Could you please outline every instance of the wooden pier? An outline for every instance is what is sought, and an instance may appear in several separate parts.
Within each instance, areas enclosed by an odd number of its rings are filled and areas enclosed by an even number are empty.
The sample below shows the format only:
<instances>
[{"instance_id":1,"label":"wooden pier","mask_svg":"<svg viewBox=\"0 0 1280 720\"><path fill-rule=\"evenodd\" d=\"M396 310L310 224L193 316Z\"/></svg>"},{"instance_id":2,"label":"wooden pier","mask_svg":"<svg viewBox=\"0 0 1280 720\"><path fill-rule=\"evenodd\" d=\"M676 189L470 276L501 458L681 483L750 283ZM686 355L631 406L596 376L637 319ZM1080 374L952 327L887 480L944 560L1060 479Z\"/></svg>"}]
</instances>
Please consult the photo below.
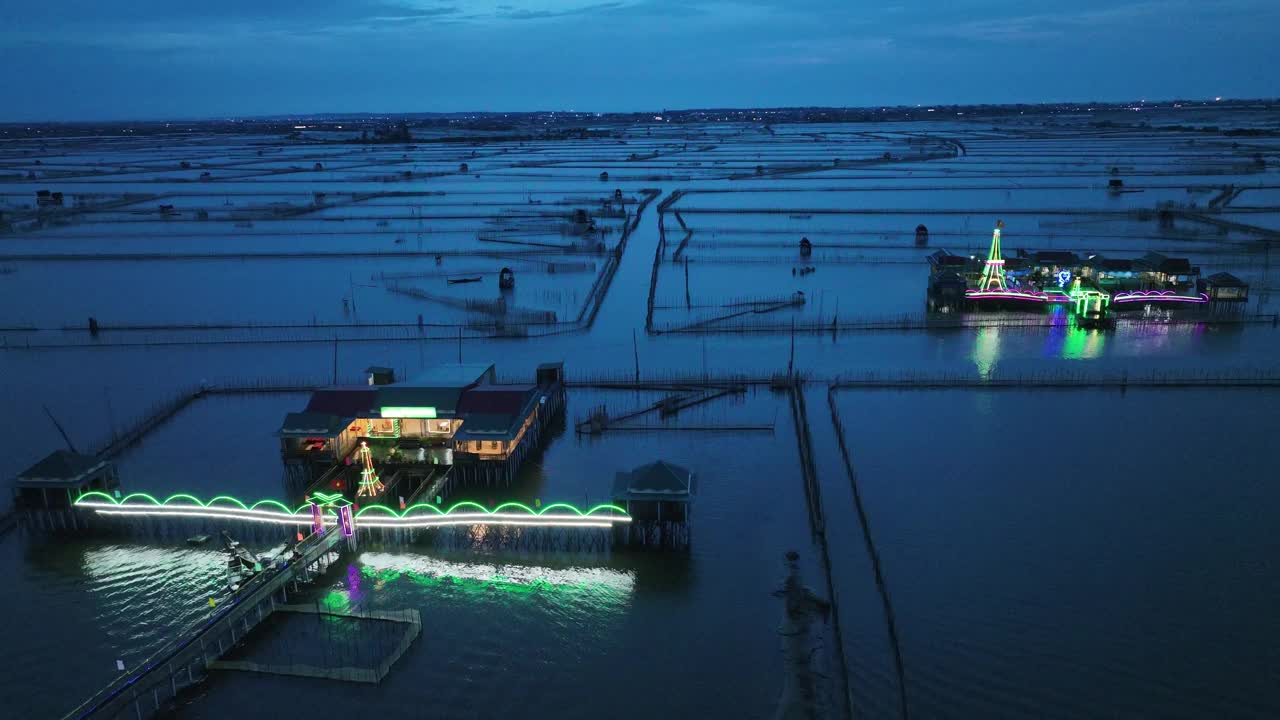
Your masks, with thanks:
<instances>
[{"instance_id":1,"label":"wooden pier","mask_svg":"<svg viewBox=\"0 0 1280 720\"><path fill-rule=\"evenodd\" d=\"M199 682L222 656L238 643L254 628L286 601L290 587L309 580L313 574L327 569L329 556L345 547L347 538L335 527L322 534L311 535L296 547L297 558L277 570L267 570L248 581L241 590L208 618L189 628L134 669L125 672L66 716L66 720L90 718L132 718L139 720L155 716L184 689Z\"/></svg>"}]
</instances>

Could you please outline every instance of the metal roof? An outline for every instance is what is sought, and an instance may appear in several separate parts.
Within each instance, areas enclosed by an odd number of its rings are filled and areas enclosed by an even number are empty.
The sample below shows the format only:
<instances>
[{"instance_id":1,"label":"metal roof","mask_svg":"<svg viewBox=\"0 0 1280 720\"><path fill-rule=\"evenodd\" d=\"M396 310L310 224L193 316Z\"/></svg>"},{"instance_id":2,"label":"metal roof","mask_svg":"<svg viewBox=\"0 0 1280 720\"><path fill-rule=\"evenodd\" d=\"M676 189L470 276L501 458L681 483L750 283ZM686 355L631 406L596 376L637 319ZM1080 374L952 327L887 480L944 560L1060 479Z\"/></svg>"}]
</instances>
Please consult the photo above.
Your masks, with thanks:
<instances>
[{"instance_id":1,"label":"metal roof","mask_svg":"<svg viewBox=\"0 0 1280 720\"><path fill-rule=\"evenodd\" d=\"M339 417L328 413L306 412L296 412L287 414L277 435L284 437L304 437L308 436L327 437L339 435L346 427L349 421L346 417Z\"/></svg>"},{"instance_id":2,"label":"metal roof","mask_svg":"<svg viewBox=\"0 0 1280 720\"><path fill-rule=\"evenodd\" d=\"M359 385L361 386L325 388L314 391L306 408L306 413L318 413L350 418L359 417L368 417L370 413L378 407L378 388L387 386L377 386Z\"/></svg>"},{"instance_id":3,"label":"metal roof","mask_svg":"<svg viewBox=\"0 0 1280 720\"><path fill-rule=\"evenodd\" d=\"M644 500L688 501L696 491L693 473L685 468L662 460L639 467L630 472L618 472L615 477L614 496L619 499Z\"/></svg>"},{"instance_id":4,"label":"metal roof","mask_svg":"<svg viewBox=\"0 0 1280 720\"><path fill-rule=\"evenodd\" d=\"M440 364L427 369L403 385L409 385L427 387L453 387L458 389L486 381L486 376L493 373L495 366L491 363L460 363L458 364Z\"/></svg>"},{"instance_id":5,"label":"metal roof","mask_svg":"<svg viewBox=\"0 0 1280 720\"><path fill-rule=\"evenodd\" d=\"M1219 272L1209 276L1206 280L1209 284L1221 287L1247 287L1247 284L1235 276L1227 272Z\"/></svg>"},{"instance_id":6,"label":"metal roof","mask_svg":"<svg viewBox=\"0 0 1280 720\"><path fill-rule=\"evenodd\" d=\"M58 450L50 454L17 476L16 480L18 484L28 485L32 484L49 485L77 485L85 478L94 474L108 465L108 461L93 456L83 455L66 450Z\"/></svg>"},{"instance_id":7,"label":"metal roof","mask_svg":"<svg viewBox=\"0 0 1280 720\"><path fill-rule=\"evenodd\" d=\"M378 386L375 408L388 407L428 407L435 408L437 416L451 416L457 413L459 398L463 392L462 387L429 387L395 384L391 385Z\"/></svg>"},{"instance_id":8,"label":"metal roof","mask_svg":"<svg viewBox=\"0 0 1280 720\"><path fill-rule=\"evenodd\" d=\"M511 439L523 419L521 416L503 413L478 413L466 415L461 427L454 437L458 440L486 440Z\"/></svg>"},{"instance_id":9,"label":"metal roof","mask_svg":"<svg viewBox=\"0 0 1280 720\"><path fill-rule=\"evenodd\" d=\"M465 416L474 413L489 414L524 415L524 411L530 403L531 397L539 392L536 385L504 385L502 386L479 386L465 390L458 401L457 413Z\"/></svg>"}]
</instances>

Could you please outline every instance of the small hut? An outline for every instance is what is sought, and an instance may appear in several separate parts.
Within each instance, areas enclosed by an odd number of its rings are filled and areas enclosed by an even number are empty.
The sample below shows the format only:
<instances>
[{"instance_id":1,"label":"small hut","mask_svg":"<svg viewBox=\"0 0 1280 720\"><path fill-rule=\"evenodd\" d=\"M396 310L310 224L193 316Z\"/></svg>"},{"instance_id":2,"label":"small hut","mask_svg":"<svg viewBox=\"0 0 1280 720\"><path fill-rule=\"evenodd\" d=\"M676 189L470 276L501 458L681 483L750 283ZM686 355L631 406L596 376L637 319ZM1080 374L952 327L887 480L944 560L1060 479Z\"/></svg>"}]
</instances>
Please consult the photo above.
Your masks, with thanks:
<instances>
[{"instance_id":1,"label":"small hut","mask_svg":"<svg viewBox=\"0 0 1280 720\"><path fill-rule=\"evenodd\" d=\"M615 503L625 508L632 517L628 530L631 541L647 545L687 545L689 536L690 506L696 490L694 474L687 469L661 460L637 468L629 472L617 472L615 479L613 496Z\"/></svg>"},{"instance_id":2,"label":"small hut","mask_svg":"<svg viewBox=\"0 0 1280 720\"><path fill-rule=\"evenodd\" d=\"M1249 285L1232 274L1225 272L1218 272L1198 282L1198 291L1206 294L1211 301L1220 302L1246 303L1248 299Z\"/></svg>"},{"instance_id":3,"label":"small hut","mask_svg":"<svg viewBox=\"0 0 1280 720\"><path fill-rule=\"evenodd\" d=\"M50 454L17 476L14 481L15 509L22 511L34 526L50 529L68 529L81 526L73 509L74 501L85 492L96 491L111 493L120 487L115 465L109 461L65 450L59 450Z\"/></svg>"},{"instance_id":4,"label":"small hut","mask_svg":"<svg viewBox=\"0 0 1280 720\"><path fill-rule=\"evenodd\" d=\"M609 180L609 173L606 171L602 171L599 175L599 181L605 182Z\"/></svg>"}]
</instances>

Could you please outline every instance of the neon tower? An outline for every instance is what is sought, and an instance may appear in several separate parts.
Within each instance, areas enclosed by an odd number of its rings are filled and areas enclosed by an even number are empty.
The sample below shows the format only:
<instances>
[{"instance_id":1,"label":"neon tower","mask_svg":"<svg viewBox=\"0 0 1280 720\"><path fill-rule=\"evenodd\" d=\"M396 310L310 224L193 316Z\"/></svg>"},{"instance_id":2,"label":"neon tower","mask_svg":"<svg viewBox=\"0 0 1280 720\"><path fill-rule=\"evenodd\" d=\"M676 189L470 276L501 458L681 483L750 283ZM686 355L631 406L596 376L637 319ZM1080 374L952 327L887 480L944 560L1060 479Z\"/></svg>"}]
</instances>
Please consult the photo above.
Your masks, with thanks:
<instances>
[{"instance_id":1,"label":"neon tower","mask_svg":"<svg viewBox=\"0 0 1280 720\"><path fill-rule=\"evenodd\" d=\"M368 496L375 497L381 493L385 488L379 479L374 469L370 449L366 442L361 442L361 446L359 451L363 467L356 497Z\"/></svg>"},{"instance_id":2,"label":"neon tower","mask_svg":"<svg viewBox=\"0 0 1280 720\"><path fill-rule=\"evenodd\" d=\"M1003 221L998 221L993 233L990 250L983 269L978 289L981 292L997 291L1002 292L1007 290L1005 283L1004 259L1002 257L1000 244Z\"/></svg>"}]
</instances>

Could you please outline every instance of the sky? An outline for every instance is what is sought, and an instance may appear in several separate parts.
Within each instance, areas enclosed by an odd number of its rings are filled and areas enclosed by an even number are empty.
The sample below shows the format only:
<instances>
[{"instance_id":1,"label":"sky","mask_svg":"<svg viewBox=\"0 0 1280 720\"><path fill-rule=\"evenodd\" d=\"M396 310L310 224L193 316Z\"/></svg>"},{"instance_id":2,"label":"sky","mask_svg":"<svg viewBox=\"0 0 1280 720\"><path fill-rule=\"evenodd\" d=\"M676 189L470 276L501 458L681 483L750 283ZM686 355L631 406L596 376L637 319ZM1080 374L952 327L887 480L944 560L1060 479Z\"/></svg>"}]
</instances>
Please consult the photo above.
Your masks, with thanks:
<instances>
[{"instance_id":1,"label":"sky","mask_svg":"<svg viewBox=\"0 0 1280 720\"><path fill-rule=\"evenodd\" d=\"M1148 1L1044 0L628 0L0 0L0 121L200 118L332 112L423 112L569 110L605 112L719 107L854 106L1280 96L1279 2L1275 0Z\"/></svg>"}]
</instances>

